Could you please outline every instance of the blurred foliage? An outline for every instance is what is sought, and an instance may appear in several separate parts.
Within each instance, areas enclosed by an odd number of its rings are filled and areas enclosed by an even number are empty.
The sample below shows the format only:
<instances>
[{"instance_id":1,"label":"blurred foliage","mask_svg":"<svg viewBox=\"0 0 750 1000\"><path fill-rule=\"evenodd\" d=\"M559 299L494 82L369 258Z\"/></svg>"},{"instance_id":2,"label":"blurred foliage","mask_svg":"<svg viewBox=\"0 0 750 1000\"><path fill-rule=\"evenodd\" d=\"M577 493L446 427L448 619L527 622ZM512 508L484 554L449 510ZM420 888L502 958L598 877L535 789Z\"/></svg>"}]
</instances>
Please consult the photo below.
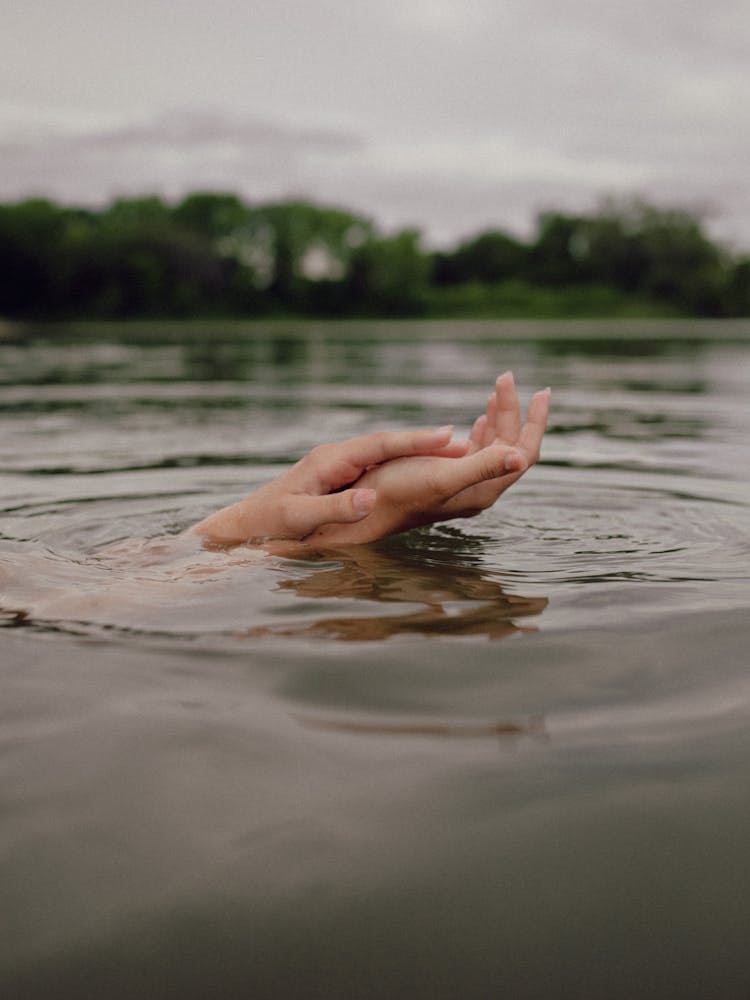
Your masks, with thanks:
<instances>
[{"instance_id":1,"label":"blurred foliage","mask_svg":"<svg viewBox=\"0 0 750 1000\"><path fill-rule=\"evenodd\" d=\"M350 212L298 200L250 206L231 193L198 192L171 206L155 196L118 200L100 210L64 207L39 198L0 206L0 317L35 319L289 315L346 316L542 316L679 315L726 317L750 315L750 258L736 256L711 241L698 218L681 209L657 207L640 202L608 202L589 215L541 214L534 235L526 242L493 228L449 249L428 253L414 229L384 236L370 220Z\"/></svg>"}]
</instances>

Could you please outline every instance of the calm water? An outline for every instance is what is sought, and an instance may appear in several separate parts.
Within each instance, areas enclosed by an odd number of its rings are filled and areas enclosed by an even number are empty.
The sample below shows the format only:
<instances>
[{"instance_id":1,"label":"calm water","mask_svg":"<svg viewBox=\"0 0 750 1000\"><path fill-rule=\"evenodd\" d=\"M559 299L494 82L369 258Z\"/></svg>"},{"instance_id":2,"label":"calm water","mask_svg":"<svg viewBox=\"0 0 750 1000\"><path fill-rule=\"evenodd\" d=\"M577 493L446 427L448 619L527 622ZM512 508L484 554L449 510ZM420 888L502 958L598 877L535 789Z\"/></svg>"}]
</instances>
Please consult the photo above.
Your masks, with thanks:
<instances>
[{"instance_id":1,"label":"calm water","mask_svg":"<svg viewBox=\"0 0 750 1000\"><path fill-rule=\"evenodd\" d=\"M750 326L473 323L97 328L0 335L0 713L0 994L4 997L181 998L738 997L750 996L750 589L750 445L748 441ZM534 388L553 386L553 413L541 464L484 516L308 561L181 550L174 539L189 523L265 481L315 443L382 428L454 423L464 431L482 408L496 373L512 367L526 399Z\"/></svg>"}]
</instances>

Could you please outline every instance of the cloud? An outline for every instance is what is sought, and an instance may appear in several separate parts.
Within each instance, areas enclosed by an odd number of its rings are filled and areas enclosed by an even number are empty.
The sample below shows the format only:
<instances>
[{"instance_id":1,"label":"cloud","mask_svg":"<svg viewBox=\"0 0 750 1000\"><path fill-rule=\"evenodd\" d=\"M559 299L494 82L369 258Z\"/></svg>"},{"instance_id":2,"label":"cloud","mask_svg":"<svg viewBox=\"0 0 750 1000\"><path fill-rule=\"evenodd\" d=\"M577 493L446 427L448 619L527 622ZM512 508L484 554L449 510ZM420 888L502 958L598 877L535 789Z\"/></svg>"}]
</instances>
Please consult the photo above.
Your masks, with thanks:
<instances>
[{"instance_id":1,"label":"cloud","mask_svg":"<svg viewBox=\"0 0 750 1000\"><path fill-rule=\"evenodd\" d=\"M354 134L328 129L291 128L259 118L233 117L212 111L176 110L149 119L115 125L89 124L85 127L70 122L54 128L44 124L19 130L6 122L5 138L0 138L0 190L5 198L38 193L84 203L95 203L117 194L155 192L174 197L199 186L235 187L250 197L281 196L297 186L301 192L322 163L342 159L362 149L362 140Z\"/></svg>"},{"instance_id":2,"label":"cloud","mask_svg":"<svg viewBox=\"0 0 750 1000\"><path fill-rule=\"evenodd\" d=\"M176 110L140 120L113 123L110 119L76 116L51 123L26 119L23 128L7 113L0 145L0 194L5 200L37 193L73 203L98 204L114 197L154 193L173 199L197 189L231 190L254 202L298 195L348 207L374 217L387 227L416 226L433 242L446 242L493 225L525 234L539 211L552 208L585 212L609 194L638 195L712 211L713 227L730 238L750 234L750 194L744 169L745 135L737 129L735 160L725 154L731 148L724 139L723 182L719 198L711 199L714 152L691 133L689 114L680 130L637 135L624 146L615 141L614 130L594 141L582 131L574 143L543 142L538 133L509 130L460 141L455 138L366 141L353 132L326 128L296 128L258 117L234 116L207 110ZM690 150L691 170L683 175L673 168L683 151ZM722 98L723 90L704 94L705 114ZM734 228L725 225L727 206L736 206L730 218Z\"/></svg>"},{"instance_id":3,"label":"cloud","mask_svg":"<svg viewBox=\"0 0 750 1000\"><path fill-rule=\"evenodd\" d=\"M151 120L74 138L72 142L80 147L117 150L176 151L187 155L213 152L230 148L237 153L298 157L313 152L343 153L360 148L361 142L356 136L327 130L297 130L284 127L266 120L251 118L234 118L212 111L178 110L162 114Z\"/></svg>"},{"instance_id":4,"label":"cloud","mask_svg":"<svg viewBox=\"0 0 750 1000\"><path fill-rule=\"evenodd\" d=\"M135 9L100 1L124 20L118 34L86 35L73 7L47 7L27 45L7 53L4 92L16 94L17 106L0 110L0 200L39 192L71 202L97 203L115 196L151 192L173 198L199 188L233 190L252 201L299 195L348 206L393 226L416 224L434 240L453 239L487 225L527 232L539 209L588 210L607 195L642 196L660 202L709 209L713 233L750 247L750 133L745 124L750 92L747 1L647 0L603 4L590 0L384 0L376 5L364 0L243 4L238 0L215 0L209 34L202 7L187 2L176 25L165 7L137 0ZM54 57L76 71L55 69ZM39 32L48 47L39 53ZM166 104L191 110L165 111Z\"/></svg>"},{"instance_id":5,"label":"cloud","mask_svg":"<svg viewBox=\"0 0 750 1000\"><path fill-rule=\"evenodd\" d=\"M476 30L488 17L487 0L410 0L409 3L398 2L391 6L381 5L380 12L386 19L390 17L395 25L430 33L445 34L455 38L456 33L466 35Z\"/></svg>"}]
</instances>

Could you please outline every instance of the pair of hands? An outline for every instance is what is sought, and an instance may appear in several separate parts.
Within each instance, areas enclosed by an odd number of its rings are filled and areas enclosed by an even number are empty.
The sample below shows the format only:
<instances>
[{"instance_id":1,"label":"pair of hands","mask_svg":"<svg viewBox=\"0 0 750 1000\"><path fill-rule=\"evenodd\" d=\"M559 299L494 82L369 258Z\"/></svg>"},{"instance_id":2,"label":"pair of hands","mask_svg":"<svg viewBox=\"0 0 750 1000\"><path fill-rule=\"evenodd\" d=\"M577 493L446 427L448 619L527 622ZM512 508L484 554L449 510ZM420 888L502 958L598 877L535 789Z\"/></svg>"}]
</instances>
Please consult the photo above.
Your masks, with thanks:
<instances>
[{"instance_id":1,"label":"pair of hands","mask_svg":"<svg viewBox=\"0 0 750 1000\"><path fill-rule=\"evenodd\" d=\"M523 423L512 373L499 376L484 413L475 422L467 442L451 442L452 428L398 432L379 432L338 443L318 446L283 474L244 499L207 517L191 530L213 544L230 545L245 543L265 544L274 540L293 540L319 547L374 541L385 536L443 520L474 515L489 507L537 461L548 416L550 390L535 393Z\"/></svg>"}]
</instances>

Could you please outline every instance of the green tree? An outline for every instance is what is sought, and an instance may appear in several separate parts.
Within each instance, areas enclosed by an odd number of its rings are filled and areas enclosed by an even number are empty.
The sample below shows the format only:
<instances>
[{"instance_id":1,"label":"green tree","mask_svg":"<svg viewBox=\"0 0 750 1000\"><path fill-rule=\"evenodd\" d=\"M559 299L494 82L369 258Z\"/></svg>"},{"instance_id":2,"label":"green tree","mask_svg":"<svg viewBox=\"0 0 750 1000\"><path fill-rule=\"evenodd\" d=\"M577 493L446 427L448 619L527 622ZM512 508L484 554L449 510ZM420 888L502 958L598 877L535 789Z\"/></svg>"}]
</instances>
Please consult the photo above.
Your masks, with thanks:
<instances>
[{"instance_id":1,"label":"green tree","mask_svg":"<svg viewBox=\"0 0 750 1000\"><path fill-rule=\"evenodd\" d=\"M744 257L733 263L729 270L723 299L726 314L730 316L750 316L750 257Z\"/></svg>"},{"instance_id":2,"label":"green tree","mask_svg":"<svg viewBox=\"0 0 750 1000\"><path fill-rule=\"evenodd\" d=\"M588 265L589 255L584 234L584 220L580 217L550 212L541 214L537 221L537 234L529 254L529 277L538 284L554 286L577 284L592 279Z\"/></svg>"},{"instance_id":3,"label":"green tree","mask_svg":"<svg viewBox=\"0 0 750 1000\"><path fill-rule=\"evenodd\" d=\"M494 283L515 278L525 273L528 263L528 249L524 243L499 230L492 230L484 232L462 244L454 251L436 253L433 258L433 282L439 286L471 282Z\"/></svg>"},{"instance_id":4,"label":"green tree","mask_svg":"<svg viewBox=\"0 0 750 1000\"><path fill-rule=\"evenodd\" d=\"M430 261L422 251L420 243L420 234L414 230L405 230L391 237L383 238L372 237L353 252L346 280L347 298L354 310L361 313L391 315L413 315L422 313L426 308L430 270Z\"/></svg>"},{"instance_id":5,"label":"green tree","mask_svg":"<svg viewBox=\"0 0 750 1000\"><path fill-rule=\"evenodd\" d=\"M149 197L130 200L121 199L99 214L75 247L67 296L69 308L74 314L102 317L177 316L234 313L238 306L238 267L235 261L224 259L206 235L177 222L171 209L158 198Z\"/></svg>"},{"instance_id":6,"label":"green tree","mask_svg":"<svg viewBox=\"0 0 750 1000\"><path fill-rule=\"evenodd\" d=\"M234 236L248 225L252 216L252 210L235 195L227 193L196 192L187 196L172 210L171 217L177 225L206 240L213 244Z\"/></svg>"},{"instance_id":7,"label":"green tree","mask_svg":"<svg viewBox=\"0 0 750 1000\"><path fill-rule=\"evenodd\" d=\"M636 243L646 262L643 286L645 291L656 298L668 301L688 312L701 315L721 315L725 265L724 254L706 235L699 220L683 210L675 209L660 209L643 205L636 209L637 228Z\"/></svg>"},{"instance_id":8,"label":"green tree","mask_svg":"<svg viewBox=\"0 0 750 1000\"><path fill-rule=\"evenodd\" d=\"M308 304L312 285L322 281L330 285L343 280L354 253L371 235L373 230L370 222L351 213L339 209L319 206L302 201L289 201L259 207L256 220L259 234L264 238L270 266L269 292L273 299L286 308L303 307Z\"/></svg>"},{"instance_id":9,"label":"green tree","mask_svg":"<svg viewBox=\"0 0 750 1000\"><path fill-rule=\"evenodd\" d=\"M426 255L417 232L409 229L388 237L379 234L371 221L347 211L298 200L250 206L231 193L196 192L172 207L154 196L118 200L102 210L64 208L39 198L0 207L0 314L18 317L252 315L271 310L319 315L415 315L447 309L452 314L552 314L647 308L696 315L750 315L750 257L735 257L709 239L699 218L680 208L659 208L637 201L606 201L598 211L583 216L550 212L540 216L535 238L529 246L499 230L488 230L436 254Z\"/></svg>"},{"instance_id":10,"label":"green tree","mask_svg":"<svg viewBox=\"0 0 750 1000\"><path fill-rule=\"evenodd\" d=\"M0 206L0 314L11 316L43 316L56 312L64 306L68 265L67 248L68 236L65 211L48 201L41 199L31 199L12 205Z\"/></svg>"}]
</instances>

